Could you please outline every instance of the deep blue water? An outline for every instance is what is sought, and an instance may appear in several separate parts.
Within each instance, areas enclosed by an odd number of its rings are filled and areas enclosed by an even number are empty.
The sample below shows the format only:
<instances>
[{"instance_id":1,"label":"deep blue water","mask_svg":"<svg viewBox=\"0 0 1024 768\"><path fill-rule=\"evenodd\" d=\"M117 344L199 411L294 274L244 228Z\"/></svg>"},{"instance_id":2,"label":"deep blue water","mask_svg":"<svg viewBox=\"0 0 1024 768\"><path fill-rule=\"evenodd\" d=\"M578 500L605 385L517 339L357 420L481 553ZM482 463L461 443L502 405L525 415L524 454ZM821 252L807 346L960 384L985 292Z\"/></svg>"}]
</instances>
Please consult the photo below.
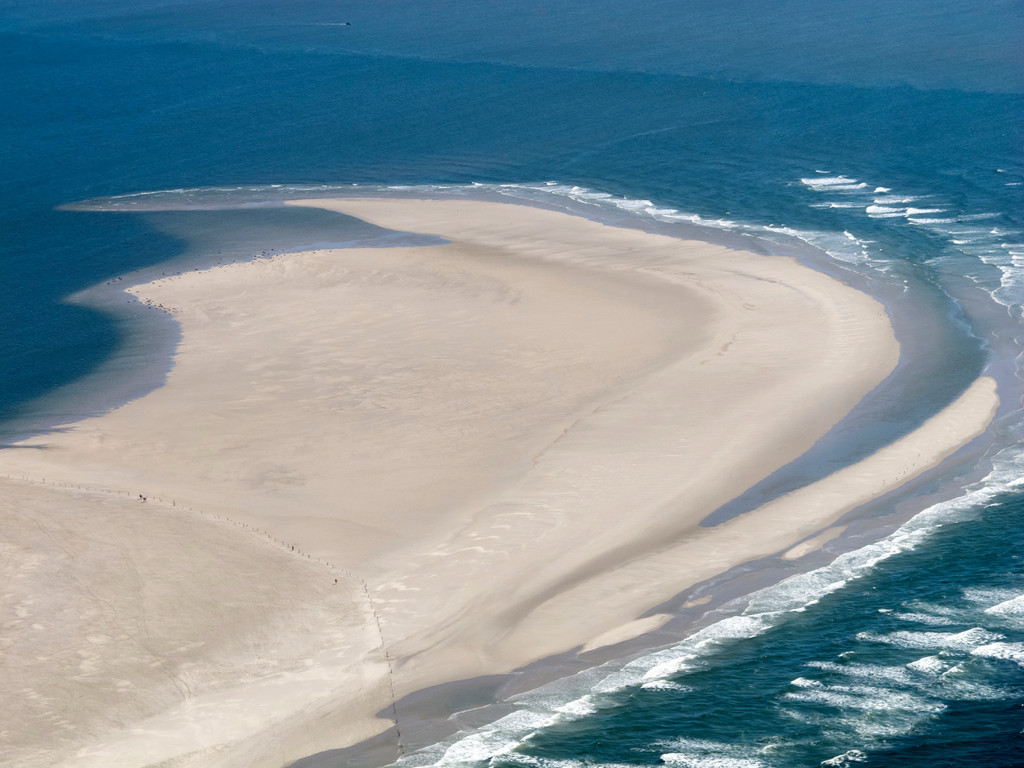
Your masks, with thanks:
<instances>
[{"instance_id":1,"label":"deep blue water","mask_svg":"<svg viewBox=\"0 0 1024 768\"><path fill-rule=\"evenodd\" d=\"M183 259L243 257L315 242L400 242L343 217L271 207L280 198L360 186L372 191L517 197L624 223L700 235L775 253L819 251L887 301L905 341L901 375L810 461L752 493L769 496L900 435L950 401L982 370L998 376L1005 396L999 426L960 471L975 484L965 496L944 485L950 506L932 509L880 543L887 556L859 548L812 576L718 610L698 639L526 698L518 719L443 745L408 762L544 764L814 765L847 754L829 765L1024 765L1021 748L1024 659L1021 556L1020 426L1016 365L1024 284L1024 11L1020 2L779 2L770 8L755 2L510 2L154 2L25 0L0 4L0 433L6 439L108 407L160 383L173 335L114 305L66 303L63 298L128 273ZM114 364L138 372L132 386L112 386L102 372ZM690 666L668 674L650 670L683 657Z\"/></svg>"}]
</instances>

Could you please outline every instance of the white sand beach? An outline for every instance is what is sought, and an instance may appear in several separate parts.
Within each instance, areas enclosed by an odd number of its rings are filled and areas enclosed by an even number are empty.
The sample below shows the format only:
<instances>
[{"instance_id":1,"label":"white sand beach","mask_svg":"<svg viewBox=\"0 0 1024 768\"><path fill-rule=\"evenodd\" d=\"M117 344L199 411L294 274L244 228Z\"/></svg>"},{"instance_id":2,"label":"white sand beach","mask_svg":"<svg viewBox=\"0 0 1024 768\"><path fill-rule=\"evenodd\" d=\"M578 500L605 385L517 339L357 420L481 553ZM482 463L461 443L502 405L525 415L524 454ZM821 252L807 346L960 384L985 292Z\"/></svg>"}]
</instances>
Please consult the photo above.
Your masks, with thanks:
<instances>
[{"instance_id":1,"label":"white sand beach","mask_svg":"<svg viewBox=\"0 0 1024 768\"><path fill-rule=\"evenodd\" d=\"M17 699L0 728L0 766L133 767L161 765L277 768L313 752L351 745L393 725L386 717L393 699L438 683L508 671L559 652L622 641L657 626L659 617L636 620L649 609L733 565L776 553L799 557L831 538L826 530L847 511L914 478L984 431L999 404L993 380L980 378L959 400L908 436L847 469L719 526L700 528L702 518L808 449L896 367L900 351L884 309L875 299L794 261L620 228L532 207L461 200L341 199L302 201L396 230L440 235L447 245L311 251L222 266L133 287L131 293L174 314L183 334L166 385L141 399L0 452L0 572L4 583L1 685Z\"/></svg>"}]
</instances>

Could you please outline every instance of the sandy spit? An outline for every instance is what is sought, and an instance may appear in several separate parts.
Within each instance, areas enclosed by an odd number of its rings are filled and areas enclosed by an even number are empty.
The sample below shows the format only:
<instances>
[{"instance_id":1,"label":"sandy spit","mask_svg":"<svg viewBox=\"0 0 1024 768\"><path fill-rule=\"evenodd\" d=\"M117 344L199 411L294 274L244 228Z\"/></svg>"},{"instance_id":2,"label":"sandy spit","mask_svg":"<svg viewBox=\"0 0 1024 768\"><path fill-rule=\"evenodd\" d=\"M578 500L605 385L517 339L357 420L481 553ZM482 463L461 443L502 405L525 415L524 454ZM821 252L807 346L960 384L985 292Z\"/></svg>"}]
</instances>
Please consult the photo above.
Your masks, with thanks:
<instances>
[{"instance_id":1,"label":"sandy spit","mask_svg":"<svg viewBox=\"0 0 1024 768\"><path fill-rule=\"evenodd\" d=\"M663 620L635 621L646 609L735 564L788 549L831 524L845 511L914 477L984 430L998 399L987 378L916 432L849 469L713 529L698 528L701 518L806 450L894 368L900 352L883 307L872 298L796 262L609 226L565 214L512 205L467 201L345 199L302 202L343 212L392 229L441 235L448 245L300 252L186 274L131 288L133 294L176 315L183 334L167 384L139 401L0 452L0 565L3 584L0 684L18 700L1 715L0 766L140 767L153 765L276 768L308 754L357 742L392 725L381 717L395 698L437 683L507 671L558 652L618 642Z\"/></svg>"}]
</instances>

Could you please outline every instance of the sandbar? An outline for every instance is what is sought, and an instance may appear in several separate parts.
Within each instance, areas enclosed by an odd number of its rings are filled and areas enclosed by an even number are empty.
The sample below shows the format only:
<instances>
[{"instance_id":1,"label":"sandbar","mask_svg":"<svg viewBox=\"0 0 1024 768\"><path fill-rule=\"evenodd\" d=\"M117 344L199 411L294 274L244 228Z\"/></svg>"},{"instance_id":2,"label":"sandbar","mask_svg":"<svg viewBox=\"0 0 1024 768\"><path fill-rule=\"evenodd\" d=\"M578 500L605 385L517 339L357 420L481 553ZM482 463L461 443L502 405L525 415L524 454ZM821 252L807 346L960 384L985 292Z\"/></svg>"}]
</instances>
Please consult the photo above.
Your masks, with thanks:
<instances>
[{"instance_id":1,"label":"sandbar","mask_svg":"<svg viewBox=\"0 0 1024 768\"><path fill-rule=\"evenodd\" d=\"M923 473L985 430L999 399L986 378L914 433L852 467L719 526L701 528L703 517L807 450L895 368L901 351L879 301L799 262L607 225L553 210L470 200L338 199L297 203L342 212L390 229L441 236L446 245L308 251L188 273L129 288L131 294L176 318L183 334L166 385L113 411L25 441L0 453L5 690L18 692L0 731L0 765L279 767L318 751L345 747L391 727L392 702L431 685L511 670L555 654L614 643L655 627L667 617L638 617L695 583L754 558L788 551L853 508Z\"/></svg>"}]
</instances>

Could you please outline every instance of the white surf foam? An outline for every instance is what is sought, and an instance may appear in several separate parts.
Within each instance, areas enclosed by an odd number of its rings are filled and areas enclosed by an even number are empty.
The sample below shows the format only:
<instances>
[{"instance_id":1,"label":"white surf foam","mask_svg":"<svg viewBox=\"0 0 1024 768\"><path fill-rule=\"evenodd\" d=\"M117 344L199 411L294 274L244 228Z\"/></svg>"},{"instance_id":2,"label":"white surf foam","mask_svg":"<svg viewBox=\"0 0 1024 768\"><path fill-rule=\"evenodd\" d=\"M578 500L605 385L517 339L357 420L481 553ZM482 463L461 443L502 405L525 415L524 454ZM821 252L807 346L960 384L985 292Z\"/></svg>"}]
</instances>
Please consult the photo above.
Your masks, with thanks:
<instances>
[{"instance_id":1,"label":"white surf foam","mask_svg":"<svg viewBox=\"0 0 1024 768\"><path fill-rule=\"evenodd\" d=\"M904 666L892 666L862 663L844 663L813 661L806 664L807 668L819 670L823 672L848 678L859 681L867 681L877 685L887 684L909 685L913 683L913 678Z\"/></svg>"},{"instance_id":2,"label":"white surf foam","mask_svg":"<svg viewBox=\"0 0 1024 768\"><path fill-rule=\"evenodd\" d=\"M822 685L788 692L779 703L784 705L781 714L804 723L812 729L823 731L834 741L853 740L865 747L909 732L926 720L944 711L947 707L942 701L910 691L894 690L887 687L857 685L851 686L832 686Z\"/></svg>"},{"instance_id":3,"label":"white surf foam","mask_svg":"<svg viewBox=\"0 0 1024 768\"><path fill-rule=\"evenodd\" d=\"M839 664L832 662L812 662L807 664L808 668L852 680L855 686L869 685L874 689L889 689L896 693L905 692L935 700L994 700L1004 696L1006 691L987 684L977 678L973 671L950 659L948 650L943 650L942 655L931 655L923 657L902 666L890 666L870 664ZM800 687L827 689L824 684L815 679L799 678L792 683ZM832 690L849 690L849 687L833 687Z\"/></svg>"},{"instance_id":4,"label":"white surf foam","mask_svg":"<svg viewBox=\"0 0 1024 768\"><path fill-rule=\"evenodd\" d=\"M1017 595L1019 596L1009 598L997 604L985 609L985 613L1003 618L1024 619L1024 595Z\"/></svg>"},{"instance_id":5,"label":"white surf foam","mask_svg":"<svg viewBox=\"0 0 1024 768\"><path fill-rule=\"evenodd\" d=\"M977 669L951 660L945 647L952 645L967 651L986 635L970 629L957 640L950 642L951 633L933 633L941 636L941 644L923 633L911 639L910 645L943 645L942 654L925 656L903 665L887 665L851 662L815 661L805 664L813 676L798 677L790 682L793 689L782 696L783 714L830 733L838 741L841 734L851 734L864 746L907 733L924 721L946 710L950 701L982 701L1002 699L1011 694L1006 690L992 686L979 679ZM882 636L890 642L904 637ZM825 714L817 707L825 707L829 711ZM874 637L860 637L869 641Z\"/></svg>"},{"instance_id":6,"label":"white surf foam","mask_svg":"<svg viewBox=\"0 0 1024 768\"><path fill-rule=\"evenodd\" d=\"M1016 642L993 642L972 649L971 654L978 657L987 658L1003 659L1015 662L1024 667L1024 643Z\"/></svg>"},{"instance_id":7,"label":"white surf foam","mask_svg":"<svg viewBox=\"0 0 1024 768\"><path fill-rule=\"evenodd\" d=\"M904 217L906 213L906 209L889 206L877 205L872 204L865 207L865 211L871 218L900 218Z\"/></svg>"},{"instance_id":8,"label":"white surf foam","mask_svg":"<svg viewBox=\"0 0 1024 768\"><path fill-rule=\"evenodd\" d=\"M511 753L501 757L502 763L511 766L522 766L526 768L637 768L630 764L608 763L595 764L589 761L566 759L545 758L526 754Z\"/></svg>"},{"instance_id":9,"label":"white surf foam","mask_svg":"<svg viewBox=\"0 0 1024 768\"><path fill-rule=\"evenodd\" d=\"M960 662L952 666L940 675L934 690L938 695L947 700L954 701L993 701L1003 699L1014 694L1005 688L991 685L978 678L977 670L967 662ZM973 648L970 655L974 655Z\"/></svg>"},{"instance_id":10,"label":"white surf foam","mask_svg":"<svg viewBox=\"0 0 1024 768\"><path fill-rule=\"evenodd\" d=\"M834 757L826 760L820 764L820 768L848 768L851 764L867 761L867 756L863 751L856 749L852 749Z\"/></svg>"},{"instance_id":11,"label":"white surf foam","mask_svg":"<svg viewBox=\"0 0 1024 768\"><path fill-rule=\"evenodd\" d=\"M504 717L492 725L467 734L453 743L439 745L443 750L439 755L431 754L436 748L422 751L399 760L398 765L431 765L440 768L454 768L482 763L510 752L532 732L556 723L557 719L549 714L520 710ZM420 762L424 758L429 762Z\"/></svg>"},{"instance_id":12,"label":"white surf foam","mask_svg":"<svg viewBox=\"0 0 1024 768\"><path fill-rule=\"evenodd\" d=\"M669 753L663 753L660 760L667 765L680 766L687 768L767 768L766 764L760 760L744 757L729 757L717 754Z\"/></svg>"},{"instance_id":13,"label":"white surf foam","mask_svg":"<svg viewBox=\"0 0 1024 768\"><path fill-rule=\"evenodd\" d=\"M975 604L979 604L993 609L1000 605L1024 598L1019 590L1003 587L968 587L961 590L962 599ZM1005 612L1005 608L992 612Z\"/></svg>"},{"instance_id":14,"label":"white surf foam","mask_svg":"<svg viewBox=\"0 0 1024 768\"><path fill-rule=\"evenodd\" d=\"M901 194L888 187L875 186L870 202L863 208L869 219L882 222L892 220L928 230L947 240L964 255L978 260L999 270L999 286L982 282L983 276L968 269L965 274L977 284L989 292L996 301L1008 307L1024 303L1024 248L1008 240L1013 239L1009 233L997 227L985 231L983 236L967 234L963 225L976 221L999 218L1001 214L989 211L976 212L956 211L934 195ZM800 181L813 191L821 193L834 189L848 195L852 190L843 186L863 183L846 176L829 176L821 178L805 178ZM914 203L926 201L940 203L929 207L914 207ZM811 207L832 207L832 203L812 203Z\"/></svg>"},{"instance_id":15,"label":"white surf foam","mask_svg":"<svg viewBox=\"0 0 1024 768\"><path fill-rule=\"evenodd\" d=\"M855 179L841 175L839 176L830 176L806 178L801 178L800 181L806 186L816 191L826 191L830 192L839 191L860 191L868 188L868 184L859 181Z\"/></svg>"},{"instance_id":16,"label":"white surf foam","mask_svg":"<svg viewBox=\"0 0 1024 768\"><path fill-rule=\"evenodd\" d=\"M947 662L937 656L926 656L909 663L906 665L907 669L917 672L936 676L940 675L949 669L951 665Z\"/></svg>"},{"instance_id":17,"label":"white surf foam","mask_svg":"<svg viewBox=\"0 0 1024 768\"><path fill-rule=\"evenodd\" d=\"M1003 635L977 627L957 633L926 631L899 631L888 633L861 632L856 635L857 639L866 641L886 644L908 649L927 649L957 651L965 651L998 640L1004 639Z\"/></svg>"},{"instance_id":18,"label":"white surf foam","mask_svg":"<svg viewBox=\"0 0 1024 768\"><path fill-rule=\"evenodd\" d=\"M909 204L924 199L923 197L915 195L882 195L873 197L873 203L877 205Z\"/></svg>"},{"instance_id":19,"label":"white surf foam","mask_svg":"<svg viewBox=\"0 0 1024 768\"><path fill-rule=\"evenodd\" d=\"M661 761L669 765L690 768L767 768L767 764L749 748L741 744L727 743L701 739L684 739L659 743L660 748L670 750L661 754Z\"/></svg>"},{"instance_id":20,"label":"white surf foam","mask_svg":"<svg viewBox=\"0 0 1024 768\"><path fill-rule=\"evenodd\" d=\"M692 686L688 686L668 680L654 680L643 683L640 687L644 690L655 690L668 691L685 692L693 690Z\"/></svg>"},{"instance_id":21,"label":"white surf foam","mask_svg":"<svg viewBox=\"0 0 1024 768\"><path fill-rule=\"evenodd\" d=\"M936 615L931 613L909 612L903 612L901 613L895 613L894 617L900 620L936 626L949 626L957 623L950 616Z\"/></svg>"},{"instance_id":22,"label":"white surf foam","mask_svg":"<svg viewBox=\"0 0 1024 768\"><path fill-rule=\"evenodd\" d=\"M890 688L864 685L805 686L799 690L786 693L783 698L792 701L807 702L839 709L866 712L892 712L896 711L916 714L933 714L947 709L944 703L907 691L901 691Z\"/></svg>"}]
</instances>

